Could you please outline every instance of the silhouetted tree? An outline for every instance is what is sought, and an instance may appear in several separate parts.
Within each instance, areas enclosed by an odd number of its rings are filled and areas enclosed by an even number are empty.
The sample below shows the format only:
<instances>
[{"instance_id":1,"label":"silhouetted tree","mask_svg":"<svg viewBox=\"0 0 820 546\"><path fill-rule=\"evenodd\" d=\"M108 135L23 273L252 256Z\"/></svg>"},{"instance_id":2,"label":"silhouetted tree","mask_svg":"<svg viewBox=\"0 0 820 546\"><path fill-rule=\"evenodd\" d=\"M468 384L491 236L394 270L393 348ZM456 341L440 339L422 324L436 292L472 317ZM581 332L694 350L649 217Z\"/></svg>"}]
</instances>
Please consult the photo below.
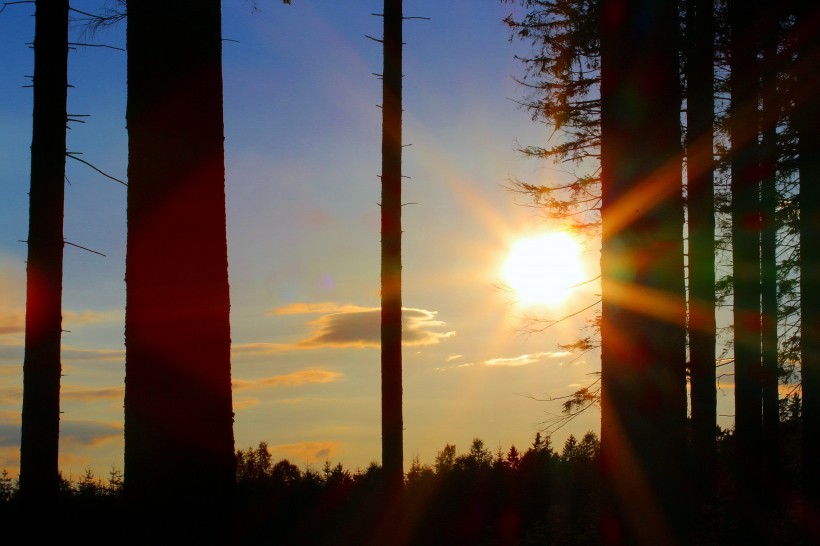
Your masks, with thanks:
<instances>
[{"instance_id":1,"label":"silhouetted tree","mask_svg":"<svg viewBox=\"0 0 820 546\"><path fill-rule=\"evenodd\" d=\"M689 272L689 349L690 359L693 484L700 499L709 497L714 488L716 447L715 427L717 422L716 372L715 263L715 220L713 135L714 131L714 0L687 0L685 42L686 68L686 154Z\"/></svg>"},{"instance_id":2,"label":"silhouetted tree","mask_svg":"<svg viewBox=\"0 0 820 546\"><path fill-rule=\"evenodd\" d=\"M816 37L820 31L820 11L815 3L795 1L791 4L795 13L796 68L795 123L798 134L798 164L800 180L800 235L801 257L800 278L801 344L802 410L803 419L802 452L805 499L813 511L820 505L820 397L820 285L820 253L814 253L820 246L820 105L817 100L820 83L817 67L820 62L820 46Z\"/></svg>"},{"instance_id":3,"label":"silhouetted tree","mask_svg":"<svg viewBox=\"0 0 820 546\"><path fill-rule=\"evenodd\" d=\"M739 501L743 504L742 511L751 521L743 529L750 529L758 520L751 511L758 509L762 500L760 484L761 472L760 461L762 433L761 334L760 235L761 219L758 133L760 120L758 108L759 86L758 79L756 19L760 12L758 3L730 0L728 14L729 20L730 108L728 121L730 145L733 296L736 468Z\"/></svg>"},{"instance_id":4,"label":"silhouetted tree","mask_svg":"<svg viewBox=\"0 0 820 546\"><path fill-rule=\"evenodd\" d=\"M778 344L777 233L778 225L777 216L778 200L777 175L779 156L777 133L782 102L778 96L778 74L780 70L778 59L778 38L782 9L779 3L769 3L764 16L758 16L758 48L760 52L760 135L759 162L761 185L760 259L761 267L761 358L762 432L763 438L762 461L767 490L766 495L768 503L772 506L776 501L772 489L779 481L780 470L779 449L780 437L779 385L780 369L778 357Z\"/></svg>"},{"instance_id":5,"label":"silhouetted tree","mask_svg":"<svg viewBox=\"0 0 820 546\"><path fill-rule=\"evenodd\" d=\"M400 490L404 477L403 460L402 375L402 313L401 243L402 130L402 31L403 21L402 0L384 0L384 25L383 47L384 63L382 78L383 104L381 198L381 374L382 418L382 461L386 486L392 490Z\"/></svg>"},{"instance_id":6,"label":"silhouetted tree","mask_svg":"<svg viewBox=\"0 0 820 546\"><path fill-rule=\"evenodd\" d=\"M129 143L126 287L125 493L138 511L151 509L151 516L187 525L186 517L195 514L198 521L214 525L224 518L236 485L231 390L229 304L225 206L221 53L221 8L219 0L132 0L127 3L128 77L127 119Z\"/></svg>"},{"instance_id":7,"label":"silhouetted tree","mask_svg":"<svg viewBox=\"0 0 820 546\"><path fill-rule=\"evenodd\" d=\"M22 421L20 458L20 491L22 499L38 510L53 509L58 496L59 482L58 460L61 368L60 353L62 326L61 306L63 262L63 221L67 110L68 24L69 0L37 0L35 18L33 127L31 153L31 179L28 246Z\"/></svg>"},{"instance_id":8,"label":"silhouetted tree","mask_svg":"<svg viewBox=\"0 0 820 546\"><path fill-rule=\"evenodd\" d=\"M602 532L605 543L670 544L685 541L687 532L686 409L685 301L683 263L683 206L681 173L680 92L678 73L678 14L675 0L601 0L601 84L602 276L602 391L601 454L605 494Z\"/></svg>"}]
</instances>

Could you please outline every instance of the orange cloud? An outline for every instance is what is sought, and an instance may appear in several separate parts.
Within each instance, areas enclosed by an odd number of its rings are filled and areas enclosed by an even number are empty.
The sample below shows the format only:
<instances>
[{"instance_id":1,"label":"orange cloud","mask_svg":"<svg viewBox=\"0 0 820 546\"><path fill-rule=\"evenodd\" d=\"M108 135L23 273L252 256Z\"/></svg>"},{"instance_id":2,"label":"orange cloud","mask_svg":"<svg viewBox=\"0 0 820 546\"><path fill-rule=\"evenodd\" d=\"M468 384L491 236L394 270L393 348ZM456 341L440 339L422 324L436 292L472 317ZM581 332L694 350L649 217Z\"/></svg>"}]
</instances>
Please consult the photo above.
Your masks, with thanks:
<instances>
[{"instance_id":1,"label":"orange cloud","mask_svg":"<svg viewBox=\"0 0 820 546\"><path fill-rule=\"evenodd\" d=\"M361 309L353 305L342 305L332 302L319 302L317 303L295 303L274 309L267 314L272 315L312 314L323 314L341 312L352 310Z\"/></svg>"},{"instance_id":2,"label":"orange cloud","mask_svg":"<svg viewBox=\"0 0 820 546\"><path fill-rule=\"evenodd\" d=\"M122 320L122 311L117 310L101 311L84 310L79 312L67 310L64 310L62 314L64 327L77 325L110 322L118 320ZM24 332L25 328L25 308L8 308L0 312L0 335L9 334L19 334Z\"/></svg>"},{"instance_id":3,"label":"orange cloud","mask_svg":"<svg viewBox=\"0 0 820 546\"><path fill-rule=\"evenodd\" d=\"M19 386L12 387L0 388L0 405L16 405L22 403L22 388L23 387Z\"/></svg>"},{"instance_id":4,"label":"orange cloud","mask_svg":"<svg viewBox=\"0 0 820 546\"><path fill-rule=\"evenodd\" d=\"M308 462L323 461L331 459L335 454L339 446L339 442L331 441L321 441L319 442L304 442L292 444L283 444L268 446L274 457L278 457L277 453L282 454L287 458L296 461L304 461Z\"/></svg>"},{"instance_id":5,"label":"orange cloud","mask_svg":"<svg viewBox=\"0 0 820 546\"><path fill-rule=\"evenodd\" d=\"M13 308L8 310L3 311L0 315L0 335L9 334L19 334L24 332L25 328L25 313L24 309Z\"/></svg>"},{"instance_id":6,"label":"orange cloud","mask_svg":"<svg viewBox=\"0 0 820 546\"><path fill-rule=\"evenodd\" d=\"M61 348L61 359L64 361L109 361L122 361L125 357L125 349L87 349L79 348L63 345Z\"/></svg>"},{"instance_id":7,"label":"orange cloud","mask_svg":"<svg viewBox=\"0 0 820 546\"><path fill-rule=\"evenodd\" d=\"M94 447L113 440L121 440L123 436L123 423L118 423L95 421L73 420L62 420L60 423L60 441L66 445L71 446L89 446Z\"/></svg>"},{"instance_id":8,"label":"orange cloud","mask_svg":"<svg viewBox=\"0 0 820 546\"><path fill-rule=\"evenodd\" d=\"M234 379L232 382L233 390L236 391L247 389L275 388L280 387L294 387L309 383L327 383L340 380L343 377L341 373L324 370L308 369L310 370L301 370L290 374L273 376L251 380L246 380Z\"/></svg>"},{"instance_id":9,"label":"orange cloud","mask_svg":"<svg viewBox=\"0 0 820 546\"><path fill-rule=\"evenodd\" d=\"M19 466L19 459L20 453L19 446L12 447L0 447L0 471L5 470L9 470L9 477L14 478L16 477Z\"/></svg>"},{"instance_id":10,"label":"orange cloud","mask_svg":"<svg viewBox=\"0 0 820 546\"><path fill-rule=\"evenodd\" d=\"M67 325L71 326L83 324L92 324L114 322L124 320L123 311L119 310L97 311L92 310L76 311L66 311L64 310L62 314L63 318L63 326Z\"/></svg>"},{"instance_id":11,"label":"orange cloud","mask_svg":"<svg viewBox=\"0 0 820 546\"><path fill-rule=\"evenodd\" d=\"M122 400L124 396L124 387L115 387L91 389L85 389L66 386L61 389L61 399L65 401L71 401L92 402L97 400L116 399Z\"/></svg>"}]
</instances>

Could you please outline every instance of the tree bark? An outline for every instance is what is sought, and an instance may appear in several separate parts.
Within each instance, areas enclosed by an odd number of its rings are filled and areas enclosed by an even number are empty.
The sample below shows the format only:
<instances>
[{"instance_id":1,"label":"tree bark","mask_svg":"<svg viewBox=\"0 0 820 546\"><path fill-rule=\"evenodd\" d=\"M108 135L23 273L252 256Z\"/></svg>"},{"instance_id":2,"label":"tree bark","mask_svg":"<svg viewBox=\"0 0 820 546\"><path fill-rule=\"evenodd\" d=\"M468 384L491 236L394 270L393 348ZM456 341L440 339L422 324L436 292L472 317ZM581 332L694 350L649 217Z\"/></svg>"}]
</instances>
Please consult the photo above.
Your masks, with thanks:
<instances>
[{"instance_id":1,"label":"tree bark","mask_svg":"<svg viewBox=\"0 0 820 546\"><path fill-rule=\"evenodd\" d=\"M60 359L63 256L63 223L67 112L68 18L69 4L67 0L37 0L35 17L33 129L31 152L31 180L27 271L27 287L20 467L20 493L25 504L44 510L56 503L59 487L58 460L61 364Z\"/></svg>"},{"instance_id":2,"label":"tree bark","mask_svg":"<svg viewBox=\"0 0 820 546\"><path fill-rule=\"evenodd\" d=\"M186 516L205 524L203 530L221 519L236 487L231 389L228 264L227 259L223 133L221 43L221 8L219 0L134 0L128 2L128 91L127 116L129 143L126 288L125 492L138 513L146 510L169 525L187 525ZM167 503L173 503L174 511L166 514Z\"/></svg>"},{"instance_id":3,"label":"tree bark","mask_svg":"<svg viewBox=\"0 0 820 546\"><path fill-rule=\"evenodd\" d=\"M683 208L681 167L680 92L678 73L678 26L676 2L651 0L601 0L601 77L602 271L602 459L604 483L602 538L606 544L679 544L687 542L688 509L686 447L685 300L683 252Z\"/></svg>"},{"instance_id":4,"label":"tree bark","mask_svg":"<svg viewBox=\"0 0 820 546\"><path fill-rule=\"evenodd\" d=\"M762 418L761 349L761 290L760 247L761 220L759 151L758 140L760 117L758 107L759 88L758 79L756 17L759 11L757 2L729 0L730 44L730 94L729 135L731 143L731 201L733 278L733 304L735 387L736 481L740 518L749 523L741 528L752 539L758 518L755 514L762 504L761 473Z\"/></svg>"},{"instance_id":5,"label":"tree bark","mask_svg":"<svg viewBox=\"0 0 820 546\"><path fill-rule=\"evenodd\" d=\"M760 65L761 105L760 171L761 183L761 302L762 324L761 348L762 430L762 463L765 470L761 474L765 479L767 505L773 507L777 505L777 490L780 486L780 427L779 404L778 321L777 258L777 221L776 214L778 201L777 178L778 151L777 138L780 104L778 99L777 78L779 66L777 55L778 34L780 22L780 8L778 4L770 4L771 8L758 18L761 59Z\"/></svg>"},{"instance_id":6,"label":"tree bark","mask_svg":"<svg viewBox=\"0 0 820 546\"><path fill-rule=\"evenodd\" d=\"M686 13L687 97L687 168L689 251L689 281L690 287L689 320L693 486L699 499L703 502L713 496L715 483L717 406L716 385L715 252L714 152L713 147L714 119L714 0L688 0Z\"/></svg>"},{"instance_id":7,"label":"tree bark","mask_svg":"<svg viewBox=\"0 0 820 546\"><path fill-rule=\"evenodd\" d=\"M386 483L389 490L399 491L403 483L402 357L401 198L402 132L402 0L384 0L384 44L382 156L381 238L381 361L382 415L382 459Z\"/></svg>"},{"instance_id":8,"label":"tree bark","mask_svg":"<svg viewBox=\"0 0 820 546\"><path fill-rule=\"evenodd\" d=\"M820 507L820 400L820 282L820 253L816 252L820 245L820 105L817 98L820 85L817 69L820 58L820 45L817 40L817 34L820 30L820 11L814 3L794 1L796 20L794 37L797 49L797 65L794 73L797 80L795 122L798 133L798 165L800 180L800 235L801 257L800 277L801 289L801 366L803 409L802 449L804 493L807 504L807 514L811 514Z\"/></svg>"}]
</instances>

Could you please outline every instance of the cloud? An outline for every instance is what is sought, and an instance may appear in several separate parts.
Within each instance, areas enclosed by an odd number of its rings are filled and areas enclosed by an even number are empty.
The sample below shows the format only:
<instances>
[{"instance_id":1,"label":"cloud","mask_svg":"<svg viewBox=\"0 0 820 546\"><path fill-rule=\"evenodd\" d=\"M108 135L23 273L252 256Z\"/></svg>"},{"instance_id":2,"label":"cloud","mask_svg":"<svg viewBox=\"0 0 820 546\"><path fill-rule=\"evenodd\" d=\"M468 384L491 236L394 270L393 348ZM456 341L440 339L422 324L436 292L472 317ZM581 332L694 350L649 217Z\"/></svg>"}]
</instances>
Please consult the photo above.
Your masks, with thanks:
<instances>
[{"instance_id":1,"label":"cloud","mask_svg":"<svg viewBox=\"0 0 820 546\"><path fill-rule=\"evenodd\" d=\"M124 397L124 386L92 389L85 389L66 386L61 389L61 400L69 401L92 402L98 400L117 399L122 400Z\"/></svg>"},{"instance_id":2,"label":"cloud","mask_svg":"<svg viewBox=\"0 0 820 546\"><path fill-rule=\"evenodd\" d=\"M295 303L274 309L267 314L272 315L312 314L322 314L342 312L359 309L357 306L349 305L341 306L333 302L319 302L317 303Z\"/></svg>"},{"instance_id":3,"label":"cloud","mask_svg":"<svg viewBox=\"0 0 820 546\"><path fill-rule=\"evenodd\" d=\"M60 440L67 445L78 446L89 446L94 447L106 442L113 440L121 439L123 435L123 424L99 421L71 420L62 420L60 424Z\"/></svg>"},{"instance_id":4,"label":"cloud","mask_svg":"<svg viewBox=\"0 0 820 546\"><path fill-rule=\"evenodd\" d=\"M78 311L63 310L62 315L63 318L62 323L64 328L71 327L83 324L88 324L112 322L122 320L123 312L119 310L99 311L86 310L77 312ZM25 330L25 308L11 308L0 311L0 335L9 334L22 334Z\"/></svg>"},{"instance_id":5,"label":"cloud","mask_svg":"<svg viewBox=\"0 0 820 546\"><path fill-rule=\"evenodd\" d=\"M331 459L338 449L339 443L334 441L323 441L318 442L304 442L292 444L282 444L269 446L269 450L274 454L279 453L283 454L293 461L304 461L308 462L315 461L322 461Z\"/></svg>"},{"instance_id":6,"label":"cloud","mask_svg":"<svg viewBox=\"0 0 820 546\"><path fill-rule=\"evenodd\" d=\"M535 363L545 358L560 358L572 354L563 350L558 352L542 352L531 354L526 354L515 357L503 357L486 360L481 363L486 366L505 366L514 367L523 366Z\"/></svg>"},{"instance_id":7,"label":"cloud","mask_svg":"<svg viewBox=\"0 0 820 546\"><path fill-rule=\"evenodd\" d=\"M84 324L94 324L115 322L124 320L124 315L122 310L95 311L93 310L76 311L64 310L62 314L63 318L63 325L72 326Z\"/></svg>"},{"instance_id":8,"label":"cloud","mask_svg":"<svg viewBox=\"0 0 820 546\"><path fill-rule=\"evenodd\" d=\"M15 471L19 468L19 457L20 455L19 446L14 446L12 447L0 447L0 471L5 470L9 470L9 477L13 478L17 476Z\"/></svg>"},{"instance_id":9,"label":"cloud","mask_svg":"<svg viewBox=\"0 0 820 546\"><path fill-rule=\"evenodd\" d=\"M4 448L16 446L19 450L21 434L21 426L18 415L18 420L14 422L4 422L0 423L0 447Z\"/></svg>"},{"instance_id":10,"label":"cloud","mask_svg":"<svg viewBox=\"0 0 820 546\"><path fill-rule=\"evenodd\" d=\"M22 403L22 386L16 386L14 387L8 387L0 388L0 405L18 405Z\"/></svg>"},{"instance_id":11,"label":"cloud","mask_svg":"<svg viewBox=\"0 0 820 546\"><path fill-rule=\"evenodd\" d=\"M314 330L313 335L296 343L296 347L307 348L330 347L348 347L363 348L380 346L380 335L381 313L380 309L349 306L344 309L324 315L308 323ZM416 346L433 345L455 335L455 331L437 332L432 329L443 327L444 322L435 319L436 312L419 309L403 308L403 346Z\"/></svg>"},{"instance_id":12,"label":"cloud","mask_svg":"<svg viewBox=\"0 0 820 546\"><path fill-rule=\"evenodd\" d=\"M489 367L517 367L529 365L550 358L561 358L572 354L567 351L556 351L554 352L541 352L530 354L525 354L513 357L497 357L481 361L477 363L471 362L448 366L433 368L437 371L446 371L454 369L471 367L477 365ZM457 357L449 357L446 362L454 361ZM459 357L462 355L455 355Z\"/></svg>"},{"instance_id":13,"label":"cloud","mask_svg":"<svg viewBox=\"0 0 820 546\"><path fill-rule=\"evenodd\" d=\"M324 348L378 348L380 344L380 329L381 315L379 307L362 307L354 305L341 305L331 302L296 303L274 309L267 314L272 315L322 315L306 323L313 330L310 335L298 341L289 343L247 343L232 345L233 354L270 354L285 351ZM435 331L444 326L444 322L436 319L437 312L412 308L403 308L403 345L408 347L434 345L457 334L453 331Z\"/></svg>"},{"instance_id":14,"label":"cloud","mask_svg":"<svg viewBox=\"0 0 820 546\"><path fill-rule=\"evenodd\" d=\"M25 328L25 311L22 309L13 308L15 309L4 310L0 315L0 335L11 334L19 334L24 332Z\"/></svg>"},{"instance_id":15,"label":"cloud","mask_svg":"<svg viewBox=\"0 0 820 546\"><path fill-rule=\"evenodd\" d=\"M452 355L447 357L446 362L451 362L455 360L461 359L464 356L460 354L456 355Z\"/></svg>"},{"instance_id":16,"label":"cloud","mask_svg":"<svg viewBox=\"0 0 820 546\"><path fill-rule=\"evenodd\" d=\"M259 400L255 398L246 398L241 400L234 399L232 404L233 406L233 410L236 411L242 410L251 407L261 404Z\"/></svg>"},{"instance_id":17,"label":"cloud","mask_svg":"<svg viewBox=\"0 0 820 546\"><path fill-rule=\"evenodd\" d=\"M61 359L64 361L122 361L125 357L125 349L87 349L79 348L63 345L61 349Z\"/></svg>"},{"instance_id":18,"label":"cloud","mask_svg":"<svg viewBox=\"0 0 820 546\"><path fill-rule=\"evenodd\" d=\"M301 370L290 374L273 376L251 380L234 379L232 382L233 391L238 391L248 389L275 388L282 387L294 387L309 383L326 383L338 381L343 377L341 373L324 370L309 369L307 370Z\"/></svg>"},{"instance_id":19,"label":"cloud","mask_svg":"<svg viewBox=\"0 0 820 546\"><path fill-rule=\"evenodd\" d=\"M123 361L125 357L125 349L105 349L107 348L93 349L80 348L63 344L61 347L61 361L65 362L72 361ZM6 342L0 344L0 360L17 360L22 364L25 348L21 339L17 341L6 340Z\"/></svg>"},{"instance_id":20,"label":"cloud","mask_svg":"<svg viewBox=\"0 0 820 546\"><path fill-rule=\"evenodd\" d=\"M254 354L268 354L290 350L292 346L285 344L268 343L259 342L255 343L232 344L231 349L231 355Z\"/></svg>"}]
</instances>

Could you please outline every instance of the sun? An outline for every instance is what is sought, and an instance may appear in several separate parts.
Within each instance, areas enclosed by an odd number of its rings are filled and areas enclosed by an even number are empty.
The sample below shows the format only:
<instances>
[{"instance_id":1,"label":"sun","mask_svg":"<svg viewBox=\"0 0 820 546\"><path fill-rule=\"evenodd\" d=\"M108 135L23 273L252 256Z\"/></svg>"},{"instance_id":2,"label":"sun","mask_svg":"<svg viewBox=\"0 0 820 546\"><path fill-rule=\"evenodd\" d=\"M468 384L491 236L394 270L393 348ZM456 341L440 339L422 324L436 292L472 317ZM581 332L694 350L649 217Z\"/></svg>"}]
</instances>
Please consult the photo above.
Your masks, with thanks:
<instances>
[{"instance_id":1,"label":"sun","mask_svg":"<svg viewBox=\"0 0 820 546\"><path fill-rule=\"evenodd\" d=\"M553 232L547 234L521 239L514 243L503 267L503 275L506 283L516 294L520 303L527 305L545 305L552 306L562 304L572 293L572 288L583 281L584 275L581 259L581 248L578 242L566 232Z\"/></svg>"}]
</instances>

